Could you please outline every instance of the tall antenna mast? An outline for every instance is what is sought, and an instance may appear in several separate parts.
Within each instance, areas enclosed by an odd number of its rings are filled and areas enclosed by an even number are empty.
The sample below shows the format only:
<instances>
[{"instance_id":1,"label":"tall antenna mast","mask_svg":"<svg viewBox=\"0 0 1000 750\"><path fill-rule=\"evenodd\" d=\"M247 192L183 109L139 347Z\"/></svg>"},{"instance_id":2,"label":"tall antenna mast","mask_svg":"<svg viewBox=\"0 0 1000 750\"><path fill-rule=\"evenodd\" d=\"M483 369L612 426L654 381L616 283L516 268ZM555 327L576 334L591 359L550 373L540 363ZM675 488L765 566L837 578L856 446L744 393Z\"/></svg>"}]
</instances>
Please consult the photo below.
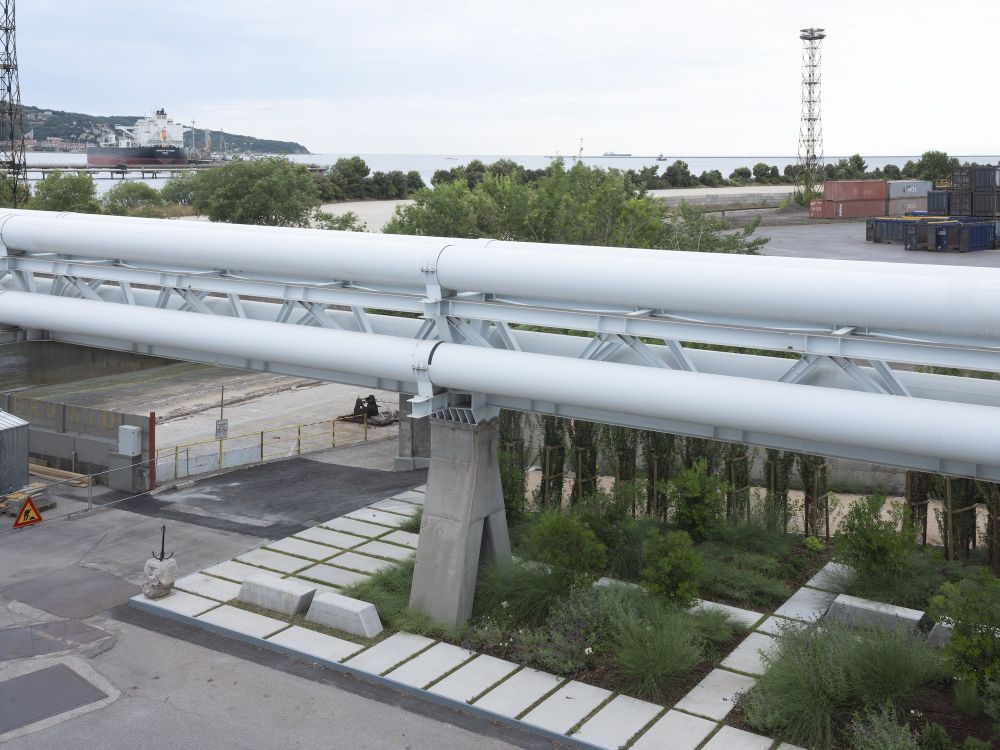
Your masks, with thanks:
<instances>
[{"instance_id":1,"label":"tall antenna mast","mask_svg":"<svg viewBox=\"0 0 1000 750\"><path fill-rule=\"evenodd\" d=\"M800 38L803 43L802 72L802 108L798 149L799 183L806 198L810 198L815 193L815 186L824 165L821 111L821 87L820 83L821 51L821 42L826 36L822 28L807 28L800 31Z\"/></svg>"},{"instance_id":2,"label":"tall antenna mast","mask_svg":"<svg viewBox=\"0 0 1000 750\"><path fill-rule=\"evenodd\" d=\"M27 201L28 191L23 122L16 51L15 16L15 0L1 0L2 4L2 42L0 46L0 113L0 181L5 183L14 207L22 205Z\"/></svg>"}]
</instances>

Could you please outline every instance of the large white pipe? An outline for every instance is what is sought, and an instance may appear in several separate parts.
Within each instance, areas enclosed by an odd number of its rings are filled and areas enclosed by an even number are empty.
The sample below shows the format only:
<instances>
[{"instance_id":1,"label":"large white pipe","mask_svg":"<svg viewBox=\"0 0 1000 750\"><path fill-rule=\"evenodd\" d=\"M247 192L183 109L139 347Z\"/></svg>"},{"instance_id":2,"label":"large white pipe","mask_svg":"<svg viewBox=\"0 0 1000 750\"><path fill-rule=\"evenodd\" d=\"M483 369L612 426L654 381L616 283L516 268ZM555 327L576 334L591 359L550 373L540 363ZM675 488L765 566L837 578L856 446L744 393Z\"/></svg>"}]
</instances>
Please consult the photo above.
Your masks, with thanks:
<instances>
[{"instance_id":1,"label":"large white pipe","mask_svg":"<svg viewBox=\"0 0 1000 750\"><path fill-rule=\"evenodd\" d=\"M549 402L638 416L654 417L870 449L988 465L1000 464L1000 408L846 391L822 390L813 387L603 362L584 361L543 354L494 350L443 343L420 342L394 337L302 327L165 310L128 308L127 315L115 304L0 291L0 322L26 327L209 352L413 382L415 366L432 354L426 375L434 385L452 389Z\"/></svg>"}]
</instances>

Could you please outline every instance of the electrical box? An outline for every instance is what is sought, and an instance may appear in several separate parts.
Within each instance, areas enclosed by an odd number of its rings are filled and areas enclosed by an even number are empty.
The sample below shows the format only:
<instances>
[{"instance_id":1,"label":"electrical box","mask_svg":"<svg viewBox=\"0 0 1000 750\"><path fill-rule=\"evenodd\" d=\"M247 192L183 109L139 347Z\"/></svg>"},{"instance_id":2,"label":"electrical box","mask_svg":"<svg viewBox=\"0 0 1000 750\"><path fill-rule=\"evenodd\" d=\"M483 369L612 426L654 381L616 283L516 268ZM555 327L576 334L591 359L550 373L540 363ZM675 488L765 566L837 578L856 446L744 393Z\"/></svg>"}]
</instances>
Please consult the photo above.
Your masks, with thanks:
<instances>
[{"instance_id":1,"label":"electrical box","mask_svg":"<svg viewBox=\"0 0 1000 750\"><path fill-rule=\"evenodd\" d=\"M127 456L141 456L142 430L137 426L125 425L119 427L118 438L118 453Z\"/></svg>"}]
</instances>

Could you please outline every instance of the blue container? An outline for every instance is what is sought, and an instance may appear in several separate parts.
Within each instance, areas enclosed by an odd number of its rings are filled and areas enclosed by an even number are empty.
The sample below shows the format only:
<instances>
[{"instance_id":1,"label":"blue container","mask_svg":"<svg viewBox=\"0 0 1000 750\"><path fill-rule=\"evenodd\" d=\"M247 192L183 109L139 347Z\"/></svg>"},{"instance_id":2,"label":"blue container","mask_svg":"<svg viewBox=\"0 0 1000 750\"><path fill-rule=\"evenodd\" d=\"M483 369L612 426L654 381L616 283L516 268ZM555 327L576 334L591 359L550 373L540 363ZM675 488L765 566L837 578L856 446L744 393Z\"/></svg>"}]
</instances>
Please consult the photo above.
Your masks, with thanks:
<instances>
[{"instance_id":1,"label":"blue container","mask_svg":"<svg viewBox=\"0 0 1000 750\"><path fill-rule=\"evenodd\" d=\"M928 208L927 212L929 215L942 216L948 216L950 211L949 198L951 194L947 191L932 190L928 192Z\"/></svg>"},{"instance_id":2,"label":"blue container","mask_svg":"<svg viewBox=\"0 0 1000 750\"><path fill-rule=\"evenodd\" d=\"M996 192L1000 183L1000 174L997 167L991 166L974 166L972 169L972 190L975 192Z\"/></svg>"},{"instance_id":3,"label":"blue container","mask_svg":"<svg viewBox=\"0 0 1000 750\"><path fill-rule=\"evenodd\" d=\"M996 228L994 222L987 222L975 223L970 222L962 224L961 251L975 251L989 249L996 247Z\"/></svg>"}]
</instances>

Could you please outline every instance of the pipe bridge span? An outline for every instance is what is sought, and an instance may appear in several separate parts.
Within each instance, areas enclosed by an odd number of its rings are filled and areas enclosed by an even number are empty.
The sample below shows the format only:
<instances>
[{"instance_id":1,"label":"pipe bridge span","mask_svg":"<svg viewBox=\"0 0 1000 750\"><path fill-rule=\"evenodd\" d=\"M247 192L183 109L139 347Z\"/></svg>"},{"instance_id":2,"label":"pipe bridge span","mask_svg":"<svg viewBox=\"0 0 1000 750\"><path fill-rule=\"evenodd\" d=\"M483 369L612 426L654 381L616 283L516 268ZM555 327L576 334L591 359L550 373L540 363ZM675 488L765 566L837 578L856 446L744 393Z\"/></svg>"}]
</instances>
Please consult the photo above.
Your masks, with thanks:
<instances>
[{"instance_id":1,"label":"pipe bridge span","mask_svg":"<svg viewBox=\"0 0 1000 750\"><path fill-rule=\"evenodd\" d=\"M411 393L414 414L476 425L505 408L1000 481L1000 381L922 373L925 366L1000 373L1000 269L784 258L352 233L54 213L0 209L0 324L18 327L24 336L300 376Z\"/></svg>"}]
</instances>

